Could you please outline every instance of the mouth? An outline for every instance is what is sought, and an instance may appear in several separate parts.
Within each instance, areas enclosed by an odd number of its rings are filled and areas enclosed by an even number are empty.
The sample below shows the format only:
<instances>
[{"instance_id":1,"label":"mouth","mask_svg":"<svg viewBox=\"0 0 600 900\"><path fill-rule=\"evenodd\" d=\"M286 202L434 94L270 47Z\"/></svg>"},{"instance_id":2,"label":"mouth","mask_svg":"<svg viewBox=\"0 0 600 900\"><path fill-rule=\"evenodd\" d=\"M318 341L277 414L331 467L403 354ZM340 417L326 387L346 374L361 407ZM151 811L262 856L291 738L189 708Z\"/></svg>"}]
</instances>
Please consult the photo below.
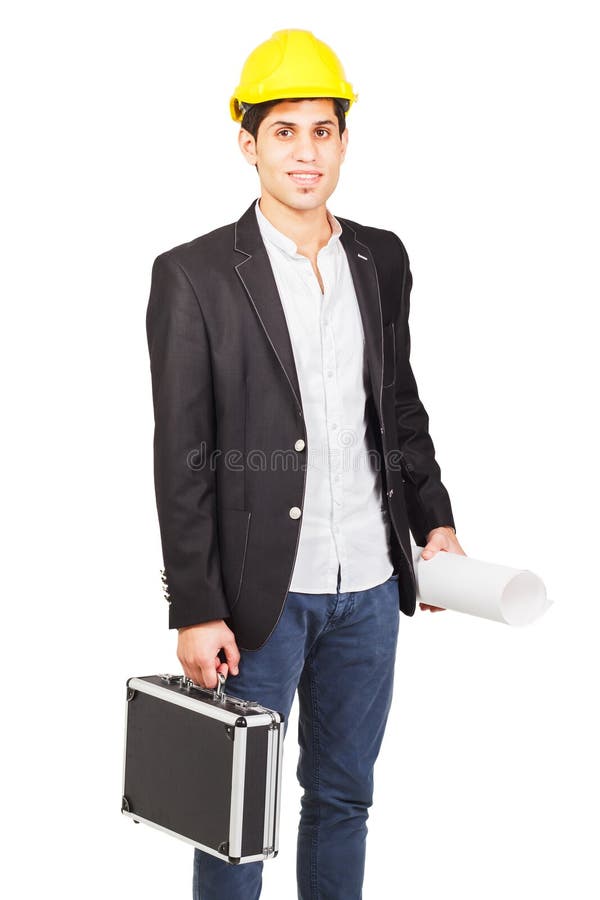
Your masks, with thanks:
<instances>
[{"instance_id":1,"label":"mouth","mask_svg":"<svg viewBox=\"0 0 600 900\"><path fill-rule=\"evenodd\" d=\"M293 171L287 173L291 180L296 184L304 186L315 186L322 177L322 173L314 171Z\"/></svg>"}]
</instances>

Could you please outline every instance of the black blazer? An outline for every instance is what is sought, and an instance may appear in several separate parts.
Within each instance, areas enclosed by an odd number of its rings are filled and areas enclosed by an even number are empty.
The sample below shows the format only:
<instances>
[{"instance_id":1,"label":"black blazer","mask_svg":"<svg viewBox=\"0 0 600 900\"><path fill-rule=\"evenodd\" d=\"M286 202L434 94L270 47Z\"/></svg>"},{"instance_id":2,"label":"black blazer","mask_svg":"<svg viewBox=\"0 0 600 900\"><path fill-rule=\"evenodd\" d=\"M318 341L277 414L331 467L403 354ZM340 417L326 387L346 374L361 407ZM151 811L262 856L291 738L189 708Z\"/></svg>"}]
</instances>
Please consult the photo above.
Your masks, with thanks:
<instances>
[{"instance_id":1,"label":"black blazer","mask_svg":"<svg viewBox=\"0 0 600 900\"><path fill-rule=\"evenodd\" d=\"M289 515L293 507L303 508L308 441L298 380L283 308L255 213L255 200L239 220L158 255L154 263L146 320L154 410L154 477L164 565L164 579L171 629L222 617L233 630L240 649L257 650L271 634L281 614L293 571L302 521ZM399 607L408 617L415 613L416 594L409 529L418 545L425 545L427 533L436 526L454 524L449 496L442 483L428 427L428 416L419 396L410 363L409 300L412 281L406 249L394 233L337 217L342 227L341 242L349 262L362 317L371 389L367 408L392 527L392 556L398 576Z\"/></svg>"}]
</instances>

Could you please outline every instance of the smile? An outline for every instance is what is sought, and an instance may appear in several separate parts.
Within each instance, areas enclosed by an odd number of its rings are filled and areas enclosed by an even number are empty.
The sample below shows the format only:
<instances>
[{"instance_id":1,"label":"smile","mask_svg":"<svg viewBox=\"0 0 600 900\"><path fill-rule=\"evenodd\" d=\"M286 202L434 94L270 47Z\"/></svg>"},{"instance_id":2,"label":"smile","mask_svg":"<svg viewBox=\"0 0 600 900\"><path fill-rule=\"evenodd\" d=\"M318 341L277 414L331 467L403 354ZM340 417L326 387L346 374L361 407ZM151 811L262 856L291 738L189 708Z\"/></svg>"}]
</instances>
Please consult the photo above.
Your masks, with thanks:
<instances>
[{"instance_id":1,"label":"smile","mask_svg":"<svg viewBox=\"0 0 600 900\"><path fill-rule=\"evenodd\" d=\"M307 185L313 185L317 183L322 176L318 173L305 174L297 173L291 172L293 173L288 173L289 177L297 184L306 186Z\"/></svg>"}]
</instances>

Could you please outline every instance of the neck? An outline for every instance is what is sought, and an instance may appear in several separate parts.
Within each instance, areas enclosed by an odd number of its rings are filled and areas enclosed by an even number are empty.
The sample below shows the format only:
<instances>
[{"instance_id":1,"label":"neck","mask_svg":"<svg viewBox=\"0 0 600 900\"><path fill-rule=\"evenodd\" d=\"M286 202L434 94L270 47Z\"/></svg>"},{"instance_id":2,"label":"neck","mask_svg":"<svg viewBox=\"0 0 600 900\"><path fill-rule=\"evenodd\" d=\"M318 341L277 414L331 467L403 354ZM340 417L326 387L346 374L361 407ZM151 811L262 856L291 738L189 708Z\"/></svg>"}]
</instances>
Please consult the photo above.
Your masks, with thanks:
<instances>
[{"instance_id":1,"label":"neck","mask_svg":"<svg viewBox=\"0 0 600 900\"><path fill-rule=\"evenodd\" d=\"M262 192L259 203L260 210L275 228L294 241L298 248L299 252L316 251L327 244L332 234L332 229L328 219L326 205L323 204L313 209L299 210L285 205L269 194Z\"/></svg>"}]
</instances>

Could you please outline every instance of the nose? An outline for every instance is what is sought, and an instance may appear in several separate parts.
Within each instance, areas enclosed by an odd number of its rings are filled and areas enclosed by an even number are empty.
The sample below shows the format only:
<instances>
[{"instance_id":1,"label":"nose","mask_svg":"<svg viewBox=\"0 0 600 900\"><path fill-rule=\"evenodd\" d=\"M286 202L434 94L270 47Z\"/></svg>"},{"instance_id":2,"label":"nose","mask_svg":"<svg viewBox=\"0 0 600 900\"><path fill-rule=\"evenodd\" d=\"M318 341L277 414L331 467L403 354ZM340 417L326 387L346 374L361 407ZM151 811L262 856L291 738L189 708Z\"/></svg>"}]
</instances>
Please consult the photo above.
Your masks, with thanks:
<instances>
[{"instance_id":1,"label":"nose","mask_svg":"<svg viewBox=\"0 0 600 900\"><path fill-rule=\"evenodd\" d=\"M314 141L312 135L308 134L303 135L299 134L295 143L294 150L294 157L298 162L307 163L314 163L316 156Z\"/></svg>"}]
</instances>

